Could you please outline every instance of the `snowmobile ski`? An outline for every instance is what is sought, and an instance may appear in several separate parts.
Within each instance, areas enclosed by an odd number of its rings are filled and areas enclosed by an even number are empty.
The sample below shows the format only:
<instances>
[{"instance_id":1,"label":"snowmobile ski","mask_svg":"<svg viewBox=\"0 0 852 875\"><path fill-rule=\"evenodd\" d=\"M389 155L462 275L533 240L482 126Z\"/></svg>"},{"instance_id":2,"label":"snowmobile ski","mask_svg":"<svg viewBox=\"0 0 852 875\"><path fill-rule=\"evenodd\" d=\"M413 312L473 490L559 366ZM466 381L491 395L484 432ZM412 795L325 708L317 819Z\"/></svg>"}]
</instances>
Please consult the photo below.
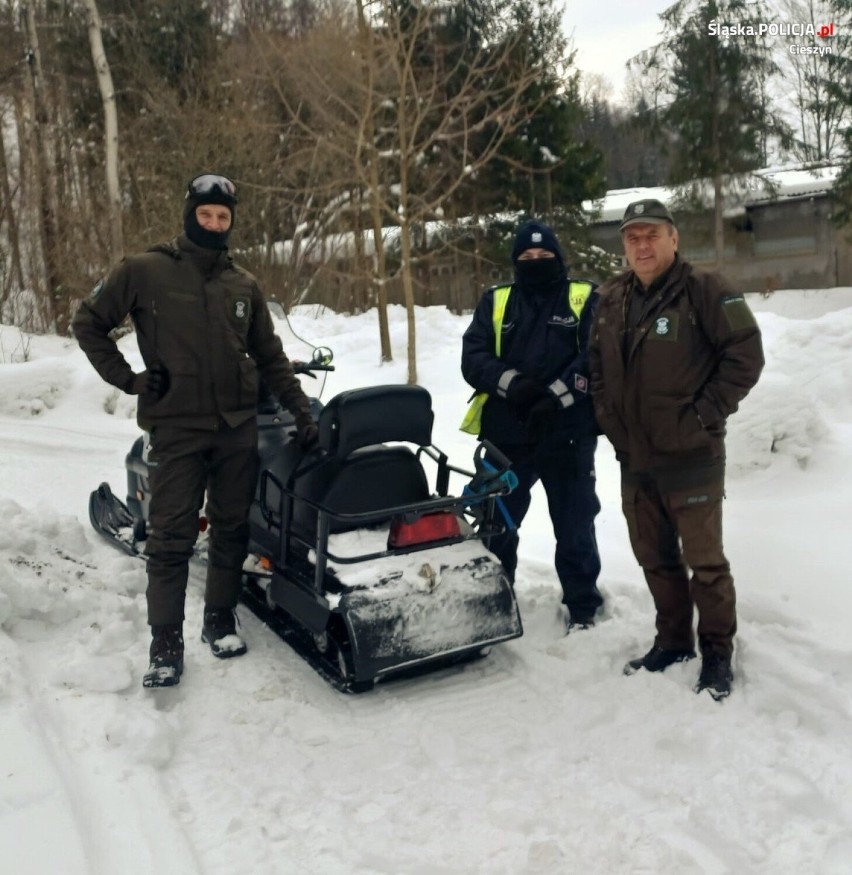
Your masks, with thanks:
<instances>
[{"instance_id":1,"label":"snowmobile ski","mask_svg":"<svg viewBox=\"0 0 852 875\"><path fill-rule=\"evenodd\" d=\"M141 551L136 535L141 524L144 528L144 522L135 519L125 504L116 497L108 484L104 482L89 495L89 515L90 521L95 530L115 546L132 556L141 556Z\"/></svg>"}]
</instances>

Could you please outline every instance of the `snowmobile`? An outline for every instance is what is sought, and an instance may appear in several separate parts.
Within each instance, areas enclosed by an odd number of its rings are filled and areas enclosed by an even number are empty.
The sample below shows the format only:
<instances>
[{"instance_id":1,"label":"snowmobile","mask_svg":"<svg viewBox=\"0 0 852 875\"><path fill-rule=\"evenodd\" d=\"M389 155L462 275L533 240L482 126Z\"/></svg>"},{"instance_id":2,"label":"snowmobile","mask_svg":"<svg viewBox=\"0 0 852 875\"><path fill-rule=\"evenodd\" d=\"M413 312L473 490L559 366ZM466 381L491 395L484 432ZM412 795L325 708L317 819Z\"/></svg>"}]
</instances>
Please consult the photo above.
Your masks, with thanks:
<instances>
[{"instance_id":1,"label":"snowmobile","mask_svg":"<svg viewBox=\"0 0 852 875\"><path fill-rule=\"evenodd\" d=\"M485 440L475 448L472 471L451 465L446 454L432 444L433 413L429 391L417 385L384 385L344 391L323 406L317 399L310 399L320 436L317 450L305 454L296 443L294 418L270 397L258 406L260 473L250 514L250 542L241 600L338 689L356 693L367 689L380 680L486 654L491 646L523 635L517 600L503 566L487 548L490 539L513 525L500 500L518 483L507 458ZM138 437L126 458L127 502L123 504L104 482L90 496L89 513L93 528L126 553L144 556L150 488L147 435ZM318 348L310 362L294 362L295 372L314 376L315 371L332 370L330 350ZM450 475L462 476L464 485L459 495L450 495ZM426 468L434 468L434 488L429 487Z\"/></svg>"}]
</instances>

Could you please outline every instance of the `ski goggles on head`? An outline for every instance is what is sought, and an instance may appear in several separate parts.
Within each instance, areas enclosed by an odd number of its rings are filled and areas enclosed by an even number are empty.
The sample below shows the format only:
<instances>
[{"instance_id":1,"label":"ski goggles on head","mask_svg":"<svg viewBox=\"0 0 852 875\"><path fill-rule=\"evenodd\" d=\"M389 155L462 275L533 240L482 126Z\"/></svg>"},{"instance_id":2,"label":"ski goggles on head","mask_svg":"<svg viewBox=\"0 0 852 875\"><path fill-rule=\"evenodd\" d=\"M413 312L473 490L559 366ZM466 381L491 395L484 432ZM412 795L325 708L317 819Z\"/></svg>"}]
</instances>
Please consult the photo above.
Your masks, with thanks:
<instances>
[{"instance_id":1,"label":"ski goggles on head","mask_svg":"<svg viewBox=\"0 0 852 875\"><path fill-rule=\"evenodd\" d=\"M235 185L231 180L224 176L215 174L203 174L190 181L188 185L187 198L198 195L202 196L215 193L220 193L235 199L236 197L236 189Z\"/></svg>"}]
</instances>

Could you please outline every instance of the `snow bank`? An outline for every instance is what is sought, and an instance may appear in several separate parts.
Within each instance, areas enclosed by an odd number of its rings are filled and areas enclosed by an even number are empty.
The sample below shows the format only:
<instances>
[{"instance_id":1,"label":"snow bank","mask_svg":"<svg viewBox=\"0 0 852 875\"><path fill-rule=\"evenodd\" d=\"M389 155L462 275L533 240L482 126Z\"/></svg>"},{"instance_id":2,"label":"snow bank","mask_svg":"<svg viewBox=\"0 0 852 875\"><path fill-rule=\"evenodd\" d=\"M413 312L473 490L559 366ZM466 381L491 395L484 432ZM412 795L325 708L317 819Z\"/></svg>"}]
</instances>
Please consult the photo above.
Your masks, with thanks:
<instances>
[{"instance_id":1,"label":"snow bank","mask_svg":"<svg viewBox=\"0 0 852 875\"><path fill-rule=\"evenodd\" d=\"M552 875L558 873L849 875L852 856L852 757L847 738L852 710L852 650L849 643L852 489L851 305L837 307L841 290L756 300L768 360L761 382L730 421L726 548L737 581L739 619L733 696L722 705L692 693L698 662L677 665L662 675L622 676L624 661L648 648L653 634L653 604L630 551L620 506L617 463L603 440L596 469L603 508L597 525L606 606L596 628L565 637L546 500L538 490L521 534L517 589L525 633L478 662L412 680L383 684L361 697L338 695L253 616L241 611L249 652L242 660L217 661L199 640L204 577L193 568L187 598L185 676L179 688L153 692L140 687L147 656L144 566L104 545L89 528L85 501L102 479L123 493L123 458L137 433L129 406L105 412L109 393L71 342L57 338L31 338L28 362L0 358L0 763L0 840L5 868L19 873L224 875L236 868L261 875L308 871L320 875ZM375 314L347 317L304 308L290 318L296 334L334 348L338 370L305 387L328 398L344 389L406 380L406 324L403 308L390 309L394 362L380 365ZM459 375L460 342L468 320L434 308L417 310L418 374L436 404L435 442L461 465L470 459L475 443L457 430L469 391ZM310 346L289 334L284 346L299 358ZM9 350L18 332L0 325L0 351Z\"/></svg>"}]
</instances>

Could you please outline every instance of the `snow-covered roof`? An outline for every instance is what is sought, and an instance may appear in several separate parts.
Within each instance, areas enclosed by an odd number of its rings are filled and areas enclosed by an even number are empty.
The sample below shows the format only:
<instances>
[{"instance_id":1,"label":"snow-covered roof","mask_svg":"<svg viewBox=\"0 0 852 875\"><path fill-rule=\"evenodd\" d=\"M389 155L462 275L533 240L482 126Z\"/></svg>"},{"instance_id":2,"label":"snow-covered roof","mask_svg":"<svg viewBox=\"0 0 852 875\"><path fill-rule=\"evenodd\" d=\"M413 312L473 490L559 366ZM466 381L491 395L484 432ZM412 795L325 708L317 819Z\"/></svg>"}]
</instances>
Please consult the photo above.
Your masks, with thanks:
<instances>
[{"instance_id":1,"label":"snow-covered roof","mask_svg":"<svg viewBox=\"0 0 852 875\"><path fill-rule=\"evenodd\" d=\"M760 172L753 185L748 188L745 205L768 201L790 199L802 197L827 194L833 187L842 169L839 165L807 169L800 167L769 169Z\"/></svg>"},{"instance_id":2,"label":"snow-covered roof","mask_svg":"<svg viewBox=\"0 0 852 875\"><path fill-rule=\"evenodd\" d=\"M839 165L811 168L796 165L771 167L756 171L746 182L728 196L725 216L740 215L746 207L756 204L808 197L825 195L831 190L842 169ZM628 204L637 200L653 198L668 204L674 203L677 199L677 187L657 186L610 190L602 199L583 202L583 208L593 222L603 223L620 221ZM705 188L702 199L708 208L712 205L712 190L709 184Z\"/></svg>"}]
</instances>

